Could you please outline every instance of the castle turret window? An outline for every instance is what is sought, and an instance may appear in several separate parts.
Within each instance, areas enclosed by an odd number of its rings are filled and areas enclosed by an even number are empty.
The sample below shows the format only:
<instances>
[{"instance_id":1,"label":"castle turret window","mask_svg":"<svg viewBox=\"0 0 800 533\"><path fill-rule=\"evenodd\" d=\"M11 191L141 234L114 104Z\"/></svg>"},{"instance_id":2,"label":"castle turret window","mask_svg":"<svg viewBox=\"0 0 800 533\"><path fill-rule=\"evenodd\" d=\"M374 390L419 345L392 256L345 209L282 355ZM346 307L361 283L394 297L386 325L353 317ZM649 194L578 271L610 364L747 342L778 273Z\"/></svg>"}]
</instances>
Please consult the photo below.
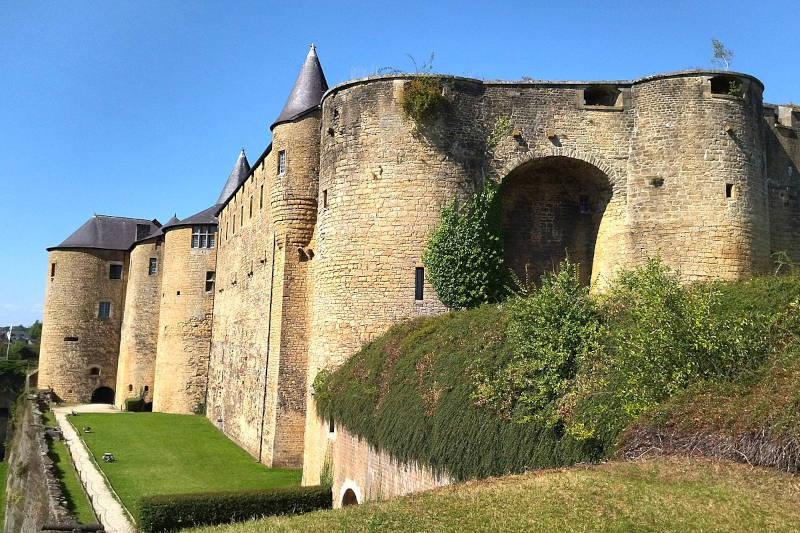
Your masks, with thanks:
<instances>
[{"instance_id":1,"label":"castle turret window","mask_svg":"<svg viewBox=\"0 0 800 533\"><path fill-rule=\"evenodd\" d=\"M122 278L122 264L110 264L109 269L109 279L117 280Z\"/></svg>"},{"instance_id":2,"label":"castle turret window","mask_svg":"<svg viewBox=\"0 0 800 533\"><path fill-rule=\"evenodd\" d=\"M263 200L264 186L265 185L261 184L260 189L259 205L259 209L263 208Z\"/></svg>"},{"instance_id":3,"label":"castle turret window","mask_svg":"<svg viewBox=\"0 0 800 533\"><path fill-rule=\"evenodd\" d=\"M278 152L278 166L277 170L279 175L285 173L285 165L286 157L285 150L282 150Z\"/></svg>"},{"instance_id":4,"label":"castle turret window","mask_svg":"<svg viewBox=\"0 0 800 533\"><path fill-rule=\"evenodd\" d=\"M148 275L152 276L156 274L157 272L157 258L149 258L149 262Z\"/></svg>"},{"instance_id":5,"label":"castle turret window","mask_svg":"<svg viewBox=\"0 0 800 533\"><path fill-rule=\"evenodd\" d=\"M214 288L215 276L215 271L207 271L206 273L205 288L206 293L213 292Z\"/></svg>"},{"instance_id":6,"label":"castle turret window","mask_svg":"<svg viewBox=\"0 0 800 533\"><path fill-rule=\"evenodd\" d=\"M110 318L111 312L111 301L100 301L98 307L98 319L106 319Z\"/></svg>"},{"instance_id":7,"label":"castle turret window","mask_svg":"<svg viewBox=\"0 0 800 533\"><path fill-rule=\"evenodd\" d=\"M56 263L54 262L55 263L51 263L50 276L52 279L55 275L56 267Z\"/></svg>"},{"instance_id":8,"label":"castle turret window","mask_svg":"<svg viewBox=\"0 0 800 533\"><path fill-rule=\"evenodd\" d=\"M192 226L192 248L214 248L215 241L214 238L214 234L215 226L211 225L209 226L204 225L200 226Z\"/></svg>"},{"instance_id":9,"label":"castle turret window","mask_svg":"<svg viewBox=\"0 0 800 533\"><path fill-rule=\"evenodd\" d=\"M424 267L415 267L415 300L419 301L423 300L424 276Z\"/></svg>"}]
</instances>

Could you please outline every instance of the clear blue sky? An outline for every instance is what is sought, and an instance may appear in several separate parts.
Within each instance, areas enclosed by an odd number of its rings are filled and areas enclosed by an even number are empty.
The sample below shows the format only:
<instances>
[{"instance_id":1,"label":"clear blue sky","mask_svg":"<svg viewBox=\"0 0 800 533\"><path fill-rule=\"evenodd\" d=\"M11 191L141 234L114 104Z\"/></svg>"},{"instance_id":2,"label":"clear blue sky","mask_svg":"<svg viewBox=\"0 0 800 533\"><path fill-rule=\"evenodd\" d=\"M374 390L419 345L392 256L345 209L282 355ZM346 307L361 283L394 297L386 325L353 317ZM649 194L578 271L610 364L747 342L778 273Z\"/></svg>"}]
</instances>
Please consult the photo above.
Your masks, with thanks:
<instances>
[{"instance_id":1,"label":"clear blue sky","mask_svg":"<svg viewBox=\"0 0 800 533\"><path fill-rule=\"evenodd\" d=\"M94 213L167 220L174 212L182 218L213 204L242 146L253 162L269 142L269 125L281 110L311 42L315 43L330 86L386 66L410 69L407 53L422 61L435 51L435 71L489 79L632 79L659 72L710 67L710 37L717 37L735 52L732 69L753 74L766 84L765 102L800 102L800 32L796 31L798 1L717 1L515 2L423 1L314 2L78 1L45 2L0 0L0 188L4 196L0 245L0 323L28 324L41 316L47 264L46 247L58 244Z\"/></svg>"}]
</instances>

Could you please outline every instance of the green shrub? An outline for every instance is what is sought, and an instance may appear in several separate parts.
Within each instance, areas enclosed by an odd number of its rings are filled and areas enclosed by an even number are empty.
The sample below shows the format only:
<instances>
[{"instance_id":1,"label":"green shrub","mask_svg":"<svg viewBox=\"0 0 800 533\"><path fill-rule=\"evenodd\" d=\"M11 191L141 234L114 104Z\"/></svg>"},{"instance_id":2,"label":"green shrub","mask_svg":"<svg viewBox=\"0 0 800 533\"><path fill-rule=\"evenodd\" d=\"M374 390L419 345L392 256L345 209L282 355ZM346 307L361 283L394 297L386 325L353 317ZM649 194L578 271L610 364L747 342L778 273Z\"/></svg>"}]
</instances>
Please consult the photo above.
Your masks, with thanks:
<instances>
[{"instance_id":1,"label":"green shrub","mask_svg":"<svg viewBox=\"0 0 800 533\"><path fill-rule=\"evenodd\" d=\"M125 400L125 410L129 412L141 412L144 407L144 403L145 403L143 399L139 397L130 397Z\"/></svg>"},{"instance_id":2,"label":"green shrub","mask_svg":"<svg viewBox=\"0 0 800 533\"><path fill-rule=\"evenodd\" d=\"M495 359L482 360L475 375L475 391L472 396L478 405L487 405L497 410L501 417L519 422L546 422L550 427L562 421L556 405L570 389L574 378L585 358L594 354L599 348L600 322L594 302L589 296L588 287L581 284L577 265L566 261L561 264L557 273L546 273L542 277L540 289L533 288L530 296L513 298L508 304L508 334L515 351L515 357L499 366Z\"/></svg>"},{"instance_id":3,"label":"green shrub","mask_svg":"<svg viewBox=\"0 0 800 533\"><path fill-rule=\"evenodd\" d=\"M268 489L244 491L147 496L141 499L139 505L139 528L145 533L168 532L201 525L212 525L243 521L264 516L298 514L323 509L329 509L332 505L332 495L329 487L311 486L313 487L280 487Z\"/></svg>"},{"instance_id":4,"label":"green shrub","mask_svg":"<svg viewBox=\"0 0 800 533\"><path fill-rule=\"evenodd\" d=\"M422 258L427 270L427 277L433 286L440 301L452 309L472 308L483 303L499 301L507 295L506 271L503 258L502 215L498 183L489 180L482 189L474 194L470 200L460 207L454 201L442 209L439 226L429 241Z\"/></svg>"},{"instance_id":5,"label":"green shrub","mask_svg":"<svg viewBox=\"0 0 800 533\"><path fill-rule=\"evenodd\" d=\"M443 100L441 83L442 84L441 78L437 76L417 76L407 81L404 85L400 102L404 112L418 123L422 123L430 117L440 106Z\"/></svg>"}]
</instances>

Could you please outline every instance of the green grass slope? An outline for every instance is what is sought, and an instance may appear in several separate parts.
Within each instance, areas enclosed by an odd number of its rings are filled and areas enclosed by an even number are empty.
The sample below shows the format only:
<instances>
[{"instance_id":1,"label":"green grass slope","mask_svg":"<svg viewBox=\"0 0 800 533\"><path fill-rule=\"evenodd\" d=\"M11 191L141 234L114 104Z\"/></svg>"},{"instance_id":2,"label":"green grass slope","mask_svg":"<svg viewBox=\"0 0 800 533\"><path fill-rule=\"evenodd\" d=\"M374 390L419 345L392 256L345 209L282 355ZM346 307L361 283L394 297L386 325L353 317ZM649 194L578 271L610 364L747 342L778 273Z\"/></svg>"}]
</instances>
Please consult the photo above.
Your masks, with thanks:
<instances>
[{"instance_id":1,"label":"green grass slope","mask_svg":"<svg viewBox=\"0 0 800 533\"><path fill-rule=\"evenodd\" d=\"M127 509L136 517L138 513L138 500L147 495L239 490L300 484L301 471L290 469L270 469L259 463L219 432L208 420L201 416L154 413L121 413L117 414L82 414L68 418L76 429L81 430L87 426L92 428L91 433L82 432L81 436L95 457ZM111 452L116 460L112 463L102 462L102 454Z\"/></svg>"},{"instance_id":2,"label":"green grass slope","mask_svg":"<svg viewBox=\"0 0 800 533\"><path fill-rule=\"evenodd\" d=\"M257 533L267 531L317 531L340 532L377 531L539 531L543 532L584 531L624 532L632 531L673 532L701 531L708 532L796 531L800 520L800 487L797 476L735 463L693 458L672 458L625 463L614 463L557 470L547 470L465 483L386 501L291 517L277 517L237 524L188 530L194 533Z\"/></svg>"},{"instance_id":3,"label":"green grass slope","mask_svg":"<svg viewBox=\"0 0 800 533\"><path fill-rule=\"evenodd\" d=\"M97 523L93 510L72 463L72 460L66 445L63 441L51 441L49 455L54 464L56 476L62 485L63 493L67 501L67 507L80 524L88 524Z\"/></svg>"},{"instance_id":4,"label":"green grass slope","mask_svg":"<svg viewBox=\"0 0 800 533\"><path fill-rule=\"evenodd\" d=\"M657 424L683 427L689 431L727 428L732 439L758 431L763 437L755 443L783 460L754 462L797 471L800 458L800 387L797 336L800 332L800 275L771 276L730 283L709 283L684 287L656 261L627 274L608 294L586 301L565 276L537 296L401 323L364 347L333 373L323 371L314 384L318 413L401 460L416 462L464 480L613 458L618 452L619 437L627 427L623 441L624 456L640 455L664 434ZM597 331L590 352L571 355L563 351L563 336L579 337L583 331ZM526 342L513 331L542 335L542 343L528 343L535 354L519 353L517 346ZM747 462L752 454L716 453L714 447L684 449ZM548 364L558 356L565 370L557 375ZM546 406L540 417L529 405ZM583 313L580 324L574 327L575 312ZM561 304L571 293L576 305ZM481 389L487 382L492 387L487 395ZM650 429L638 424L653 419ZM533 325L520 324L520 315ZM539 395L544 386L549 396ZM516 319L516 330L508 325Z\"/></svg>"}]
</instances>

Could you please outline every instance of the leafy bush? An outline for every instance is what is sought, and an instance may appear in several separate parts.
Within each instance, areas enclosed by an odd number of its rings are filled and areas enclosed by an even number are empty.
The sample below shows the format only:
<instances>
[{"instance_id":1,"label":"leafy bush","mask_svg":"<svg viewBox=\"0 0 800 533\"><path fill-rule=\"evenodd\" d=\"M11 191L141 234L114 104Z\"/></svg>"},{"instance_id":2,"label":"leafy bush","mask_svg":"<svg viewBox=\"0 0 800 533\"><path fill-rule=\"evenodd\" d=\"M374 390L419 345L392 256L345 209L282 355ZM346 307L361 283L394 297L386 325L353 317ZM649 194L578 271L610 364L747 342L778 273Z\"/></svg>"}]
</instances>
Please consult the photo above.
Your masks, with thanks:
<instances>
[{"instance_id":1,"label":"leafy bush","mask_svg":"<svg viewBox=\"0 0 800 533\"><path fill-rule=\"evenodd\" d=\"M130 397L125 400L125 410L129 412L139 412L143 411L144 405L144 399L137 397Z\"/></svg>"},{"instance_id":2,"label":"leafy bush","mask_svg":"<svg viewBox=\"0 0 800 533\"><path fill-rule=\"evenodd\" d=\"M546 422L550 426L562 421L556 405L569 390L575 376L584 360L598 351L600 324L596 308L587 287L581 284L577 265L567 262L563 262L558 273L546 273L542 278L541 287L533 290L529 297L516 297L508 303L508 334L515 351L515 357L498 367L493 359L482 361L475 376L475 390L473 397L477 404L491 406L505 419L512 419L518 422Z\"/></svg>"},{"instance_id":3,"label":"leafy bush","mask_svg":"<svg viewBox=\"0 0 800 533\"><path fill-rule=\"evenodd\" d=\"M332 507L332 496L330 488L313 487L281 487L261 490L148 496L141 499L139 505L139 526L142 531L148 533L167 532L195 526L221 524L247 520L264 516L298 514Z\"/></svg>"},{"instance_id":4,"label":"leafy bush","mask_svg":"<svg viewBox=\"0 0 800 533\"><path fill-rule=\"evenodd\" d=\"M729 380L755 367L764 360L768 348L767 337L769 318L761 313L741 309L725 311L719 283L701 283L687 287L681 284L678 273L670 271L661 261L651 259L645 265L621 272L600 304L604 322L602 341L603 349L587 360L587 365L577 380L575 394L565 400L562 408L572 414L566 430L575 436L600 438L610 450L622 429L644 412L695 382L714 379Z\"/></svg>"},{"instance_id":5,"label":"leafy bush","mask_svg":"<svg viewBox=\"0 0 800 533\"><path fill-rule=\"evenodd\" d=\"M498 183L489 180L482 189L474 194L468 202L459 207L454 200L442 209L439 227L432 236L422 257L423 262L427 268L427 276L436 291L437 298L450 308L456 309L471 308L483 303L499 301L507 295L506 276L503 258L502 216Z\"/></svg>"},{"instance_id":6,"label":"leafy bush","mask_svg":"<svg viewBox=\"0 0 800 533\"><path fill-rule=\"evenodd\" d=\"M430 117L440 106L443 100L441 83L443 82L439 76L417 76L409 80L404 84L400 102L404 112L418 123L422 123Z\"/></svg>"}]
</instances>

